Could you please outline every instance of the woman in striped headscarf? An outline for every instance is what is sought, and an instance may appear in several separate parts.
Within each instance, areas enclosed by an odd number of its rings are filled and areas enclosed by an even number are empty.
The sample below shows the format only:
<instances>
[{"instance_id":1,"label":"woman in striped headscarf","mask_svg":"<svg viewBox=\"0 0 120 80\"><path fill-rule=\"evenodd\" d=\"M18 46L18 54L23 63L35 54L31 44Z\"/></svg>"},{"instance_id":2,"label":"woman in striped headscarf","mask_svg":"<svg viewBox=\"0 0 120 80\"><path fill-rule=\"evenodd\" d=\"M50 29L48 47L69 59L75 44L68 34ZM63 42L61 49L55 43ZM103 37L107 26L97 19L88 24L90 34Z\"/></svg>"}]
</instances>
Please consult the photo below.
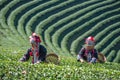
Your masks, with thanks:
<instances>
[{"instance_id":1,"label":"woman in striped headscarf","mask_svg":"<svg viewBox=\"0 0 120 80\"><path fill-rule=\"evenodd\" d=\"M23 62L30 60L29 59L31 55L32 57L32 62L33 64L38 63L44 61L45 61L46 56L47 52L46 48L40 44L41 41L39 36L36 35L36 33L33 33L32 36L29 37L30 41L32 47L29 49L28 49L26 54L24 54L24 56L19 60Z\"/></svg>"}]
</instances>

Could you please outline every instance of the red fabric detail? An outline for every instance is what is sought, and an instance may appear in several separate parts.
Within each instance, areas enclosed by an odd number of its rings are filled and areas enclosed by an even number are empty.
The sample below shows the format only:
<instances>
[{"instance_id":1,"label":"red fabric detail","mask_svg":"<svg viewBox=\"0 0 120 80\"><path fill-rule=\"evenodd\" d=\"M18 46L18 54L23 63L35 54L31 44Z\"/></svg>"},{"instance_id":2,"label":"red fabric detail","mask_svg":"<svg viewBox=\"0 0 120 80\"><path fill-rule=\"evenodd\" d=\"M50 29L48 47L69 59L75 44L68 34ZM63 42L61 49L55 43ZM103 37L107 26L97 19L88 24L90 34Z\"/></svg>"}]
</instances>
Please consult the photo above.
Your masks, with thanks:
<instances>
[{"instance_id":1,"label":"red fabric detail","mask_svg":"<svg viewBox=\"0 0 120 80\"><path fill-rule=\"evenodd\" d=\"M86 44L88 41L92 41L95 42L95 40L93 36L88 37L85 41Z\"/></svg>"},{"instance_id":2,"label":"red fabric detail","mask_svg":"<svg viewBox=\"0 0 120 80\"><path fill-rule=\"evenodd\" d=\"M89 55L88 54L88 50L85 49L85 56Z\"/></svg>"},{"instance_id":3,"label":"red fabric detail","mask_svg":"<svg viewBox=\"0 0 120 80\"><path fill-rule=\"evenodd\" d=\"M33 53L32 52L28 53L31 55L29 56L33 56Z\"/></svg>"},{"instance_id":4,"label":"red fabric detail","mask_svg":"<svg viewBox=\"0 0 120 80\"><path fill-rule=\"evenodd\" d=\"M33 39L36 43L40 43L41 42L40 37L35 34L37 33L32 33L32 35L30 39L30 40ZM33 36L33 34L34 34L34 35Z\"/></svg>"},{"instance_id":5,"label":"red fabric detail","mask_svg":"<svg viewBox=\"0 0 120 80\"><path fill-rule=\"evenodd\" d=\"M88 50L85 49L85 56L89 55L88 54ZM95 52L93 48L92 52L92 56L94 56L94 52Z\"/></svg>"},{"instance_id":6,"label":"red fabric detail","mask_svg":"<svg viewBox=\"0 0 120 80\"><path fill-rule=\"evenodd\" d=\"M39 54L40 53L36 52L36 56L39 56Z\"/></svg>"},{"instance_id":7,"label":"red fabric detail","mask_svg":"<svg viewBox=\"0 0 120 80\"><path fill-rule=\"evenodd\" d=\"M39 36L35 36L35 41L40 43L41 41Z\"/></svg>"}]
</instances>

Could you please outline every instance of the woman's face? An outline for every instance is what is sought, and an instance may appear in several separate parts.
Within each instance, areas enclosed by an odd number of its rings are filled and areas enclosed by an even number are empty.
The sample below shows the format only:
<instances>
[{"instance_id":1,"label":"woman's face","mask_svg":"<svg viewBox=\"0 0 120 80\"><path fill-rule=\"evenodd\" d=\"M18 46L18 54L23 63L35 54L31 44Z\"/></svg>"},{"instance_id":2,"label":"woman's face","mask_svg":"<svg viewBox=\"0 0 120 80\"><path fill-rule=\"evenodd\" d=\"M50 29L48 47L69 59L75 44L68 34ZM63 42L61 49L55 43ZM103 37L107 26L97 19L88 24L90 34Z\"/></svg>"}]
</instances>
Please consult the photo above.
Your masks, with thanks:
<instances>
[{"instance_id":1,"label":"woman's face","mask_svg":"<svg viewBox=\"0 0 120 80\"><path fill-rule=\"evenodd\" d=\"M35 44L31 44L34 49L36 46Z\"/></svg>"},{"instance_id":2,"label":"woman's face","mask_svg":"<svg viewBox=\"0 0 120 80\"><path fill-rule=\"evenodd\" d=\"M94 49L94 46L86 46L87 51L88 50L90 50Z\"/></svg>"}]
</instances>

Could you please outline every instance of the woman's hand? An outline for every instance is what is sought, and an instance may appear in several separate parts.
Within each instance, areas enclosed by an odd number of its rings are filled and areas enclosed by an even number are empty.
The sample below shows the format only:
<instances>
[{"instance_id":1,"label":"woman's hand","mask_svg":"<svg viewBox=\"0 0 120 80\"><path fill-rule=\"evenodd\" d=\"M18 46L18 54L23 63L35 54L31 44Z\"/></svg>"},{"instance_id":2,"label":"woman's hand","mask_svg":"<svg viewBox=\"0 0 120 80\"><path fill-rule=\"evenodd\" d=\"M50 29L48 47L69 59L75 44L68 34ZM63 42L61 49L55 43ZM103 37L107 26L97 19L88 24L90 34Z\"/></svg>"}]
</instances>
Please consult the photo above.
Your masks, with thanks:
<instances>
[{"instance_id":1,"label":"woman's hand","mask_svg":"<svg viewBox=\"0 0 120 80\"><path fill-rule=\"evenodd\" d=\"M79 61L83 63L85 61L83 59L79 59L81 60Z\"/></svg>"}]
</instances>

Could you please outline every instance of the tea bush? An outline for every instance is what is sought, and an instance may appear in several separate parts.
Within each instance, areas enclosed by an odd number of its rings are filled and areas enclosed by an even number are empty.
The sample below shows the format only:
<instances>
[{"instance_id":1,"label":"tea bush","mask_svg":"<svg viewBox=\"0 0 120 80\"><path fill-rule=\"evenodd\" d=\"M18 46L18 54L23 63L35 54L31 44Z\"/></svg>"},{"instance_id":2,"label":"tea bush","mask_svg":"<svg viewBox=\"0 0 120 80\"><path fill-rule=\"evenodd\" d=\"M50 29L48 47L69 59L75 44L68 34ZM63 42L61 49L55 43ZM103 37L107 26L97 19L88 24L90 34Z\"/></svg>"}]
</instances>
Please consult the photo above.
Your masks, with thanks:
<instances>
[{"instance_id":1,"label":"tea bush","mask_svg":"<svg viewBox=\"0 0 120 80\"><path fill-rule=\"evenodd\" d=\"M60 79L65 80L69 80L67 79L74 80L93 80L102 80L100 79L107 80L111 79L114 80L119 80L120 78L120 72L119 67L120 69L120 64L115 63L111 63L107 62L102 64L98 63L94 64L82 63L76 61L76 58L72 57L60 56L60 63L59 65L44 63L35 64L31 64L31 61L25 62L20 62L18 61L21 56L22 58L22 56L25 51L20 50L17 52L13 54L14 50L5 49L1 49L0 54L0 79L6 80L27 79L46 80ZM27 73L23 73L24 70Z\"/></svg>"}]
</instances>

